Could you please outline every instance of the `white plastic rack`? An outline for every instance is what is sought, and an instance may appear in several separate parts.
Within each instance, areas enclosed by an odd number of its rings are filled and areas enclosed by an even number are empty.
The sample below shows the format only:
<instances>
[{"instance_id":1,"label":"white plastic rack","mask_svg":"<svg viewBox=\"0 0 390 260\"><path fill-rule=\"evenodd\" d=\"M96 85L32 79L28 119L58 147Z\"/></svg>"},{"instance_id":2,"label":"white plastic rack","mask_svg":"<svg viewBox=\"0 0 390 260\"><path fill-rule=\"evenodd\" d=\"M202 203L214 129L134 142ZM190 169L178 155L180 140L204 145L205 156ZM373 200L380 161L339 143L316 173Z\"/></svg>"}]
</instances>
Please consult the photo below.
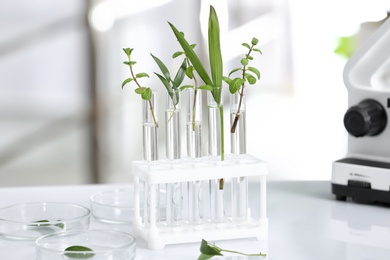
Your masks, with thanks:
<instances>
[{"instance_id":1,"label":"white plastic rack","mask_svg":"<svg viewBox=\"0 0 390 260\"><path fill-rule=\"evenodd\" d=\"M241 156L227 155L224 161L212 158L170 160L162 160L149 162L145 161L133 161L133 167L135 190L135 207L133 223L134 232L140 237L146 240L150 249L160 249L169 244L174 244L194 242L198 242L202 239L211 240L221 240L254 237L260 240L268 240L268 221L266 213L266 177L268 170L265 162L249 155ZM259 186L248 192L248 177L259 177ZM178 188L180 202L174 205L172 187ZM258 216L251 216L250 204L258 209ZM225 184L223 190L219 189L219 183L222 178ZM252 200L248 201L249 192Z\"/></svg>"}]
</instances>

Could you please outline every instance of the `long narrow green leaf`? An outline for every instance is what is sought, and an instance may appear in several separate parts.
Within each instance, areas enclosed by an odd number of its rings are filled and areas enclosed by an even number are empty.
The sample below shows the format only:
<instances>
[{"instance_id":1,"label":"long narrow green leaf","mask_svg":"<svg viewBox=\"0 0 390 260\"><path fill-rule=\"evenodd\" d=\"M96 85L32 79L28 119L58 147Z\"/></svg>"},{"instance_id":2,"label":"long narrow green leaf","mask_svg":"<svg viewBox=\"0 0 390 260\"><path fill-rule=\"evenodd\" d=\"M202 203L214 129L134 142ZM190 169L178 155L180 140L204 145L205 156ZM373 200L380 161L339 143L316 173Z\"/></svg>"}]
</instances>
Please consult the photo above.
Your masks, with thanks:
<instances>
[{"instance_id":1,"label":"long narrow green leaf","mask_svg":"<svg viewBox=\"0 0 390 260\"><path fill-rule=\"evenodd\" d=\"M161 80L161 81L165 87L170 97L173 98L173 93L174 95L173 91L172 86L171 86L169 81L161 75L157 73L154 74Z\"/></svg>"},{"instance_id":2,"label":"long narrow green leaf","mask_svg":"<svg viewBox=\"0 0 390 260\"><path fill-rule=\"evenodd\" d=\"M214 85L207 72L199 58L191 46L187 41L182 33L172 24L168 22L175 36L179 42L183 50L197 72L204 82L209 85Z\"/></svg>"},{"instance_id":3,"label":"long narrow green leaf","mask_svg":"<svg viewBox=\"0 0 390 260\"><path fill-rule=\"evenodd\" d=\"M167 80L170 80L170 75L169 71L163 62L158 58L152 54L151 55L153 59L154 59L164 76Z\"/></svg>"},{"instance_id":4,"label":"long narrow green leaf","mask_svg":"<svg viewBox=\"0 0 390 260\"><path fill-rule=\"evenodd\" d=\"M220 29L217 14L213 6L210 6L209 22L208 27L208 34L209 54L210 66L213 83L213 96L216 102L219 104L221 100L221 93L223 70L222 57L220 43Z\"/></svg>"}]
</instances>

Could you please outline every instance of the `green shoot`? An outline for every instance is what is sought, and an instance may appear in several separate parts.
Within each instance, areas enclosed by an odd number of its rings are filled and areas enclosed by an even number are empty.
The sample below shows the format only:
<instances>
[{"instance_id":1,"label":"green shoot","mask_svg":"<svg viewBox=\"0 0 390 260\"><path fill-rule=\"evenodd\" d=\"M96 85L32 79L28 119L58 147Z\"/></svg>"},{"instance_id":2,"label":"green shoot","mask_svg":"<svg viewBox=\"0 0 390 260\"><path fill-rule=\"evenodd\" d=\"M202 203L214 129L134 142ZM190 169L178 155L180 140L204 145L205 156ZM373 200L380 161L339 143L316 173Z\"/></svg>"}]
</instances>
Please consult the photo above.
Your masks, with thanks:
<instances>
[{"instance_id":1,"label":"green shoot","mask_svg":"<svg viewBox=\"0 0 390 260\"><path fill-rule=\"evenodd\" d=\"M222 252L232 253L241 255L250 256L255 256L266 257L267 255L260 252L261 253L253 254L249 254L231 250L223 249L214 244L212 244L203 239L202 240L200 250L201 254L198 258L198 260L205 260L213 257L214 256L223 256Z\"/></svg>"},{"instance_id":2,"label":"green shoot","mask_svg":"<svg viewBox=\"0 0 390 260\"><path fill-rule=\"evenodd\" d=\"M186 64L186 76L194 82L193 85L185 85L180 88L181 91L190 88L194 90L194 94L193 101L191 117L192 117L191 122L192 120L192 130L195 131L196 106L198 91L201 90L212 91L212 87L209 85L205 85L199 86L198 84L198 80L194 72L196 70L195 69L188 57L187 57L185 52L179 51L174 53L172 57L176 58L183 55L185 56L185 60L184 61ZM192 47L190 48L194 49L196 45L194 44L193 44L189 46Z\"/></svg>"},{"instance_id":3,"label":"green shoot","mask_svg":"<svg viewBox=\"0 0 390 260\"><path fill-rule=\"evenodd\" d=\"M156 127L158 127L158 123L155 116L154 111L153 105L151 101L152 94L152 90L148 87L145 87L141 86L138 80L139 78L148 77L150 76L146 73L139 73L135 74L133 68L133 67L136 63L136 61L132 61L131 58L132 51L135 50L132 48L123 48L123 50L127 56L128 60L123 63L128 66L130 70L131 77L130 77L123 81L122 85L122 89L123 89L125 85L131 82L133 82L136 84L137 88L135 89L135 93L140 95L142 99L148 101L149 103L149 107Z\"/></svg>"},{"instance_id":4,"label":"green shoot","mask_svg":"<svg viewBox=\"0 0 390 260\"><path fill-rule=\"evenodd\" d=\"M174 107L174 111L173 111L171 116L168 120L169 122L172 117L174 113L179 102L179 89L184 79L186 72L187 67L186 60L183 60L182 64L181 65L176 74L175 78L172 80L170 73L165 64L158 58L152 54L151 55L152 57L160 69L163 75L156 73L154 74L158 77L165 87Z\"/></svg>"},{"instance_id":5,"label":"green shoot","mask_svg":"<svg viewBox=\"0 0 390 260\"><path fill-rule=\"evenodd\" d=\"M240 97L237 111L233 122L231 128L231 133L235 133L236 127L238 123L240 117L242 102L244 95L245 84L247 81L250 85L254 85L260 78L260 74L259 70L254 67L249 66L249 62L254 59L251 55L253 51L257 52L262 54L261 50L254 47L258 44L258 40L256 38L252 38L251 44L243 43L242 45L248 49L248 51L245 56L241 60L241 67L236 68L231 71L227 77L223 77L223 79L229 86L229 90L231 94L239 93ZM234 78L228 78L236 72L240 72L242 76Z\"/></svg>"}]
</instances>

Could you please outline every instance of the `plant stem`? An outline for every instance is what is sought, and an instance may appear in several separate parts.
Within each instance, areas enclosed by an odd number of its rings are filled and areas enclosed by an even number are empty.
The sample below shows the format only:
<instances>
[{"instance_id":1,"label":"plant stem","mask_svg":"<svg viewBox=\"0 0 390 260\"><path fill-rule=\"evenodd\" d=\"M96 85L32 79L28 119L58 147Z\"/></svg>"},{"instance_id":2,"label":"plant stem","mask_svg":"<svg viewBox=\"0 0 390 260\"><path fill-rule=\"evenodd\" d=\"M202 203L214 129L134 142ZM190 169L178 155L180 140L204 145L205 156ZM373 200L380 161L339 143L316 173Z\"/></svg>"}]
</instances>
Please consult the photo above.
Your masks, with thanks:
<instances>
[{"instance_id":1,"label":"plant stem","mask_svg":"<svg viewBox=\"0 0 390 260\"><path fill-rule=\"evenodd\" d=\"M224 124L223 111L223 107L220 103L219 105L220 121L221 128L220 132L221 131L220 135L221 137L221 161L224 161L225 157L224 148ZM224 180L223 178L219 180L219 189L222 190L224 189Z\"/></svg>"},{"instance_id":2,"label":"plant stem","mask_svg":"<svg viewBox=\"0 0 390 260\"><path fill-rule=\"evenodd\" d=\"M241 115L241 110L242 102L244 95L244 90L245 86L246 85L242 84L241 89L240 93L239 91L240 97L238 107L233 123L231 127L231 133L235 133L238 122Z\"/></svg>"},{"instance_id":3,"label":"plant stem","mask_svg":"<svg viewBox=\"0 0 390 260\"><path fill-rule=\"evenodd\" d=\"M221 251L230 253L238 254L248 256L260 256L264 257L268 255L265 254L262 254L261 252L257 254L251 254L243 253L238 251L223 249L214 244L211 246Z\"/></svg>"},{"instance_id":4,"label":"plant stem","mask_svg":"<svg viewBox=\"0 0 390 260\"><path fill-rule=\"evenodd\" d=\"M196 111L196 107L197 93L198 91L195 85L194 89L194 93L193 106L192 110L193 108L192 117L192 130L195 131L195 125Z\"/></svg>"},{"instance_id":5,"label":"plant stem","mask_svg":"<svg viewBox=\"0 0 390 260\"><path fill-rule=\"evenodd\" d=\"M260 253L258 254L251 254L243 253L238 251L230 250L221 249L221 251L232 253L243 255L248 256L260 256L264 257L268 255Z\"/></svg>"},{"instance_id":6,"label":"plant stem","mask_svg":"<svg viewBox=\"0 0 390 260\"><path fill-rule=\"evenodd\" d=\"M154 122L156 127L158 127L158 123L155 116L153 106L151 101L149 98L148 103L149 101L149 106ZM138 87L138 88L142 88L142 87L139 83L133 71L133 69L131 65L129 65L131 75L132 75L134 81Z\"/></svg>"}]
</instances>

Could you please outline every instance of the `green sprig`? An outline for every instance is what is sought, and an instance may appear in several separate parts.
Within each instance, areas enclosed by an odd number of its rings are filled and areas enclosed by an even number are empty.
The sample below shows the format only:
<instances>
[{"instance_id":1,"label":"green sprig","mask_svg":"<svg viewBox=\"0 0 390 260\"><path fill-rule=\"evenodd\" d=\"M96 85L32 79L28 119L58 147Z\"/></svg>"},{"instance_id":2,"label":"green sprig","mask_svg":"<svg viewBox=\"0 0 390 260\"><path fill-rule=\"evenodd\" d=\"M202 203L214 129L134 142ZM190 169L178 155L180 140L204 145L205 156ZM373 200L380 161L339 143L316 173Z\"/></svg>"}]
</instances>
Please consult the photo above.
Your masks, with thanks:
<instances>
[{"instance_id":1,"label":"green sprig","mask_svg":"<svg viewBox=\"0 0 390 260\"><path fill-rule=\"evenodd\" d=\"M138 79L147 77L148 79L149 77L148 73L143 72L135 74L134 71L133 66L137 63L131 59L131 55L134 49L132 48L123 48L123 50L127 56L128 60L123 62L124 64L128 66L130 71L131 77L128 78L123 81L122 85L122 89L128 84L131 82L135 83L137 87L134 91L135 91L135 93L140 95L142 99L148 101L150 110L156 127L158 127L158 123L156 119L152 102L151 103L152 92L151 88L142 86L141 85L138 80Z\"/></svg>"},{"instance_id":2,"label":"green sprig","mask_svg":"<svg viewBox=\"0 0 390 260\"><path fill-rule=\"evenodd\" d=\"M238 251L223 249L214 244L212 244L203 239L202 240L200 250L201 254L198 258L198 260L204 260L209 259L215 256L223 256L222 252L232 253L237 254L248 256L255 256L266 257L267 255L260 252L260 253L251 254L243 253Z\"/></svg>"},{"instance_id":3,"label":"green sprig","mask_svg":"<svg viewBox=\"0 0 390 260\"><path fill-rule=\"evenodd\" d=\"M262 54L261 50L255 47L258 43L258 38L252 38L251 44L247 43L241 44L249 50L241 60L240 59L241 66L232 70L228 75L223 77L223 79L229 86L229 90L231 94L239 93L240 97L238 106L234 120L231 127L231 133L235 133L236 127L238 123L240 117L242 102L244 95L245 84L247 81L249 85L253 85L257 83L257 80L260 80L261 75L259 70L253 66L249 66L249 63L254 59L251 55L252 52L257 52ZM240 77L230 78L232 74L237 72L241 72Z\"/></svg>"}]
</instances>

